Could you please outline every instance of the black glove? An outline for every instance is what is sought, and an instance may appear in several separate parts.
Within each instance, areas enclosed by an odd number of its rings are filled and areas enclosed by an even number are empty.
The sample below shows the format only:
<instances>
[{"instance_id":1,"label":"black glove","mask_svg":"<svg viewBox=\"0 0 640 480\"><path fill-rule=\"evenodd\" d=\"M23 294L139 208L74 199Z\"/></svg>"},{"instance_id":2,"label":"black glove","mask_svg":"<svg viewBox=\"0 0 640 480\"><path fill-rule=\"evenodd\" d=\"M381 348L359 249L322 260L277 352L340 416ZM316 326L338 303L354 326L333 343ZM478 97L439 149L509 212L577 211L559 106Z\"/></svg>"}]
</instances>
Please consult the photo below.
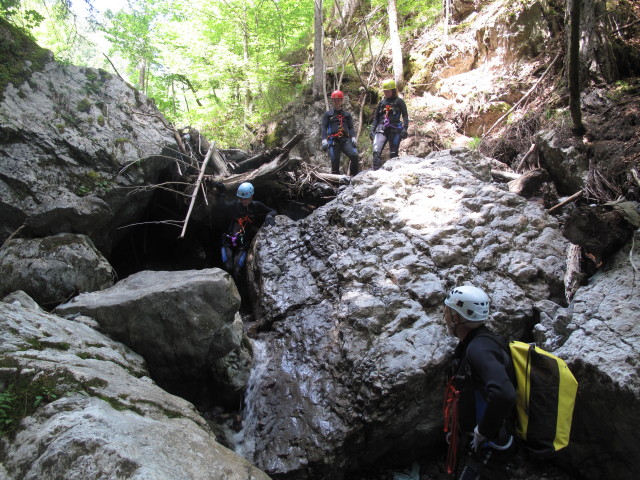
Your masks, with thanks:
<instances>
[{"instance_id":1,"label":"black glove","mask_svg":"<svg viewBox=\"0 0 640 480\"><path fill-rule=\"evenodd\" d=\"M403 129L400 136L403 140L407 138L408 134L407 130L405 129Z\"/></svg>"},{"instance_id":2,"label":"black glove","mask_svg":"<svg viewBox=\"0 0 640 480\"><path fill-rule=\"evenodd\" d=\"M221 193L226 191L226 187L223 183L218 181L219 182L213 182L213 186Z\"/></svg>"},{"instance_id":3,"label":"black glove","mask_svg":"<svg viewBox=\"0 0 640 480\"><path fill-rule=\"evenodd\" d=\"M272 226L276 225L275 219L274 216L270 215L269 215L265 217L265 219L264 224L267 226Z\"/></svg>"},{"instance_id":4,"label":"black glove","mask_svg":"<svg viewBox=\"0 0 640 480\"><path fill-rule=\"evenodd\" d=\"M373 131L371 131L369 135L371 141L373 141L375 135Z\"/></svg>"}]
</instances>

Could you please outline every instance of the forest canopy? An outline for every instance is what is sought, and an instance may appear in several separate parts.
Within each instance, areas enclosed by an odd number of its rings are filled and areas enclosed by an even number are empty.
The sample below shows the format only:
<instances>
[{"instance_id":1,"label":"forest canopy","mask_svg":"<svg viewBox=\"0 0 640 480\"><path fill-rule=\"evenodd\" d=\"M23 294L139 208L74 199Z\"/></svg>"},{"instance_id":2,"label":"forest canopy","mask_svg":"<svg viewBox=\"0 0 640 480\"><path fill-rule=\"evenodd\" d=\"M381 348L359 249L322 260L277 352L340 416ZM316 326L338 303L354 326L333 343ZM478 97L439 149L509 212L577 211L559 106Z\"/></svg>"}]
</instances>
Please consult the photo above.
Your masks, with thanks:
<instances>
[{"instance_id":1,"label":"forest canopy","mask_svg":"<svg viewBox=\"0 0 640 480\"><path fill-rule=\"evenodd\" d=\"M0 0L1 15L32 35L42 47L52 50L58 62L101 68L118 74L155 101L165 116L177 126L193 126L225 146L247 146L255 128L299 96L309 94L309 83L313 74L314 16L314 0L220 0L124 0L115 3L98 0ZM325 70L334 81L327 89L336 88L343 77L368 64L370 71L382 49L389 49L386 16L387 0L336 0L323 2ZM406 0L398 3L399 28L401 36L416 28L433 22L442 11L441 0Z\"/></svg>"}]
</instances>

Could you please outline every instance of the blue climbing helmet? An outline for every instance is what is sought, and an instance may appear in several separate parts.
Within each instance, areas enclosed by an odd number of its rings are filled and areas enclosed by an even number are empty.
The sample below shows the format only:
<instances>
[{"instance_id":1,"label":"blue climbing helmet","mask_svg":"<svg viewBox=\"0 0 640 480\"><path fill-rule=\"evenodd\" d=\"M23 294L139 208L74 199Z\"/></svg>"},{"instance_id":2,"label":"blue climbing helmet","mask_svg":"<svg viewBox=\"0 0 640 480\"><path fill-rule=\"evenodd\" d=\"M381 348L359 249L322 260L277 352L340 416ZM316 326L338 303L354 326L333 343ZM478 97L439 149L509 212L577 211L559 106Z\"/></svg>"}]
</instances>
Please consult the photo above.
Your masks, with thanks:
<instances>
[{"instance_id":1,"label":"blue climbing helmet","mask_svg":"<svg viewBox=\"0 0 640 480\"><path fill-rule=\"evenodd\" d=\"M238 197L246 199L253 197L254 193L254 188L252 184L248 182L244 182L238 187L237 194Z\"/></svg>"}]
</instances>

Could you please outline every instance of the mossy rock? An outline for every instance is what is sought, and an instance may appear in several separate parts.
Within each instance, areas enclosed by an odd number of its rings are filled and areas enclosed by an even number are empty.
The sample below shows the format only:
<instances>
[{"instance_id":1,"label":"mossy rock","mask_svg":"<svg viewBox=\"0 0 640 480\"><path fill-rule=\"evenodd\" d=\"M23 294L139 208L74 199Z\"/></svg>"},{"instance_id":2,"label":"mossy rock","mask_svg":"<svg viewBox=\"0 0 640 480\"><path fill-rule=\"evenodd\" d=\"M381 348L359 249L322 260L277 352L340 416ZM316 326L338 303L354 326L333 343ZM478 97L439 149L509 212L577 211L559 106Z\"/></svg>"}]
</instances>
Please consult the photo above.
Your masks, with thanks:
<instances>
[{"instance_id":1,"label":"mossy rock","mask_svg":"<svg viewBox=\"0 0 640 480\"><path fill-rule=\"evenodd\" d=\"M33 72L41 70L47 62L52 59L52 55L50 51L40 47L35 42L29 35L19 28L13 25L3 18L0 18L0 100L4 99L4 91L7 85L11 83L17 87L29 79Z\"/></svg>"},{"instance_id":2,"label":"mossy rock","mask_svg":"<svg viewBox=\"0 0 640 480\"><path fill-rule=\"evenodd\" d=\"M274 148L282 145L283 136L285 132L285 130L280 123L273 130L273 131L264 136L264 143L267 148Z\"/></svg>"}]
</instances>

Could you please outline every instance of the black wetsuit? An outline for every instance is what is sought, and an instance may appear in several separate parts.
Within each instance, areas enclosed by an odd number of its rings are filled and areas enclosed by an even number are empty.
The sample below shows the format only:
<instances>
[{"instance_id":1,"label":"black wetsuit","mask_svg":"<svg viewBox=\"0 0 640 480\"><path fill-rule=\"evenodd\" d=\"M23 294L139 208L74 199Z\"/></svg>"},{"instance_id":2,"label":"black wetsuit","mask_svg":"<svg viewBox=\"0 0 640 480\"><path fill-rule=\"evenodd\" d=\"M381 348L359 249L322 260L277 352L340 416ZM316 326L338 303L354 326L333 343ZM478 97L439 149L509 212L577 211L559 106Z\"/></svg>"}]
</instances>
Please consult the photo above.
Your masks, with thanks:
<instances>
[{"instance_id":1,"label":"black wetsuit","mask_svg":"<svg viewBox=\"0 0 640 480\"><path fill-rule=\"evenodd\" d=\"M506 341L493 333L484 325L469 332L463 341L459 343L455 351L453 369L456 374L455 384L460 393L458 404L458 424L462 435L458 447L461 466L457 479L481 479L494 480L505 478L504 465L515 454L516 448L512 435L513 415L516 397L514 370ZM468 440L477 424L479 430L489 441L476 452L468 452ZM511 446L503 450L499 448L510 443Z\"/></svg>"},{"instance_id":2,"label":"black wetsuit","mask_svg":"<svg viewBox=\"0 0 640 480\"><path fill-rule=\"evenodd\" d=\"M351 114L343 109L337 110L332 109L323 114L321 130L321 138L328 140L328 151L331 162L331 169L333 174L340 174L340 157L343 152L350 160L350 165L349 172L352 177L359 172L359 157L356 149L351 140L356 135Z\"/></svg>"},{"instance_id":3,"label":"black wetsuit","mask_svg":"<svg viewBox=\"0 0 640 480\"><path fill-rule=\"evenodd\" d=\"M246 207L242 206L239 199L237 199L223 207L230 210L232 221L222 239L222 259L225 270L232 274L237 281L246 260L247 251L251 243L257 232L264 222L266 217L271 216L275 216L277 212L263 203L258 201L252 200Z\"/></svg>"},{"instance_id":4,"label":"black wetsuit","mask_svg":"<svg viewBox=\"0 0 640 480\"><path fill-rule=\"evenodd\" d=\"M380 168L382 164L382 151L387 143L389 142L390 158L398 157L399 153L399 146L402 138L406 136L409 124L408 114L406 105L403 99L397 96L382 99L376 109L371 130L371 136L373 144L373 169L376 170Z\"/></svg>"}]
</instances>

